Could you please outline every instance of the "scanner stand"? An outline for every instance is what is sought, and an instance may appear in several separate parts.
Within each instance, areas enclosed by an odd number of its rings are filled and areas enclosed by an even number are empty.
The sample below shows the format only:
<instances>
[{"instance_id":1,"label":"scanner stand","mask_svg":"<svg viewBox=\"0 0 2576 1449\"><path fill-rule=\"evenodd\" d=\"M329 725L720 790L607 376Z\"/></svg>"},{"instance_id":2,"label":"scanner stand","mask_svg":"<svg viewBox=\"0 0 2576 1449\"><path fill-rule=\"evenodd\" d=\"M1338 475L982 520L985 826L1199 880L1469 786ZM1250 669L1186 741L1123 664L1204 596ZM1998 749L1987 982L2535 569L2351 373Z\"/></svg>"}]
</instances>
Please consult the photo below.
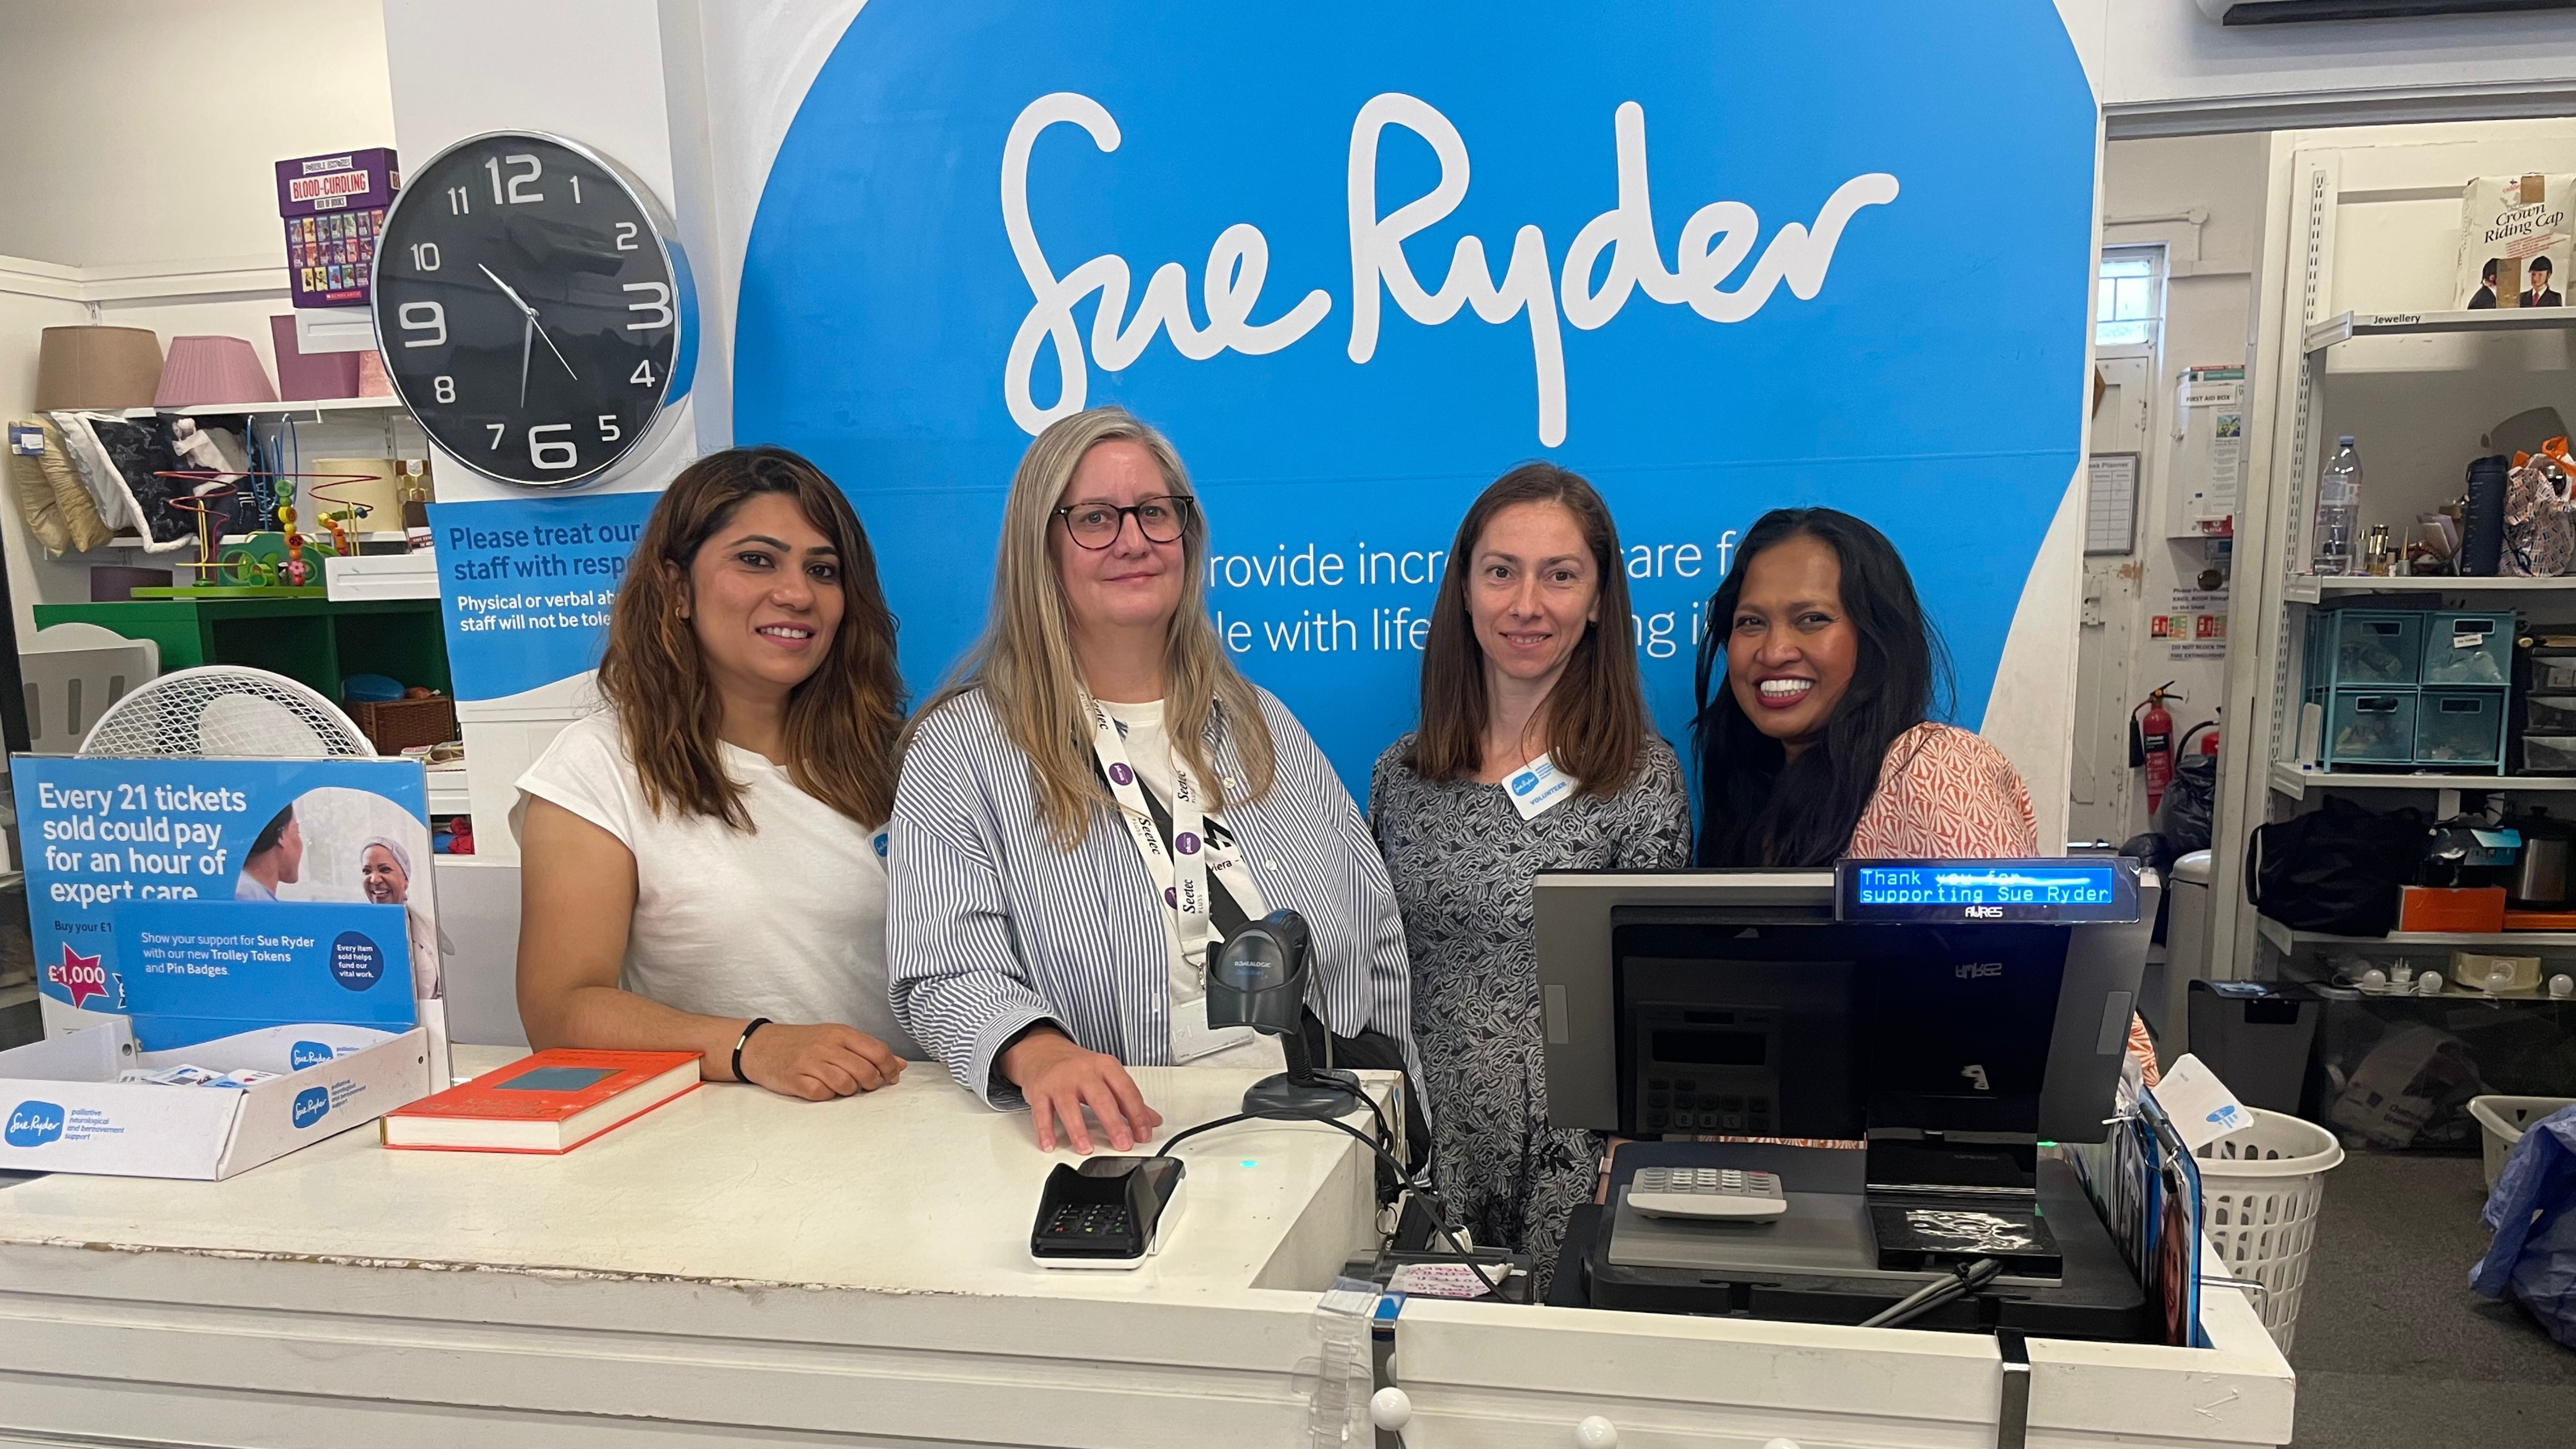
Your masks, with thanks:
<instances>
[{"instance_id":1,"label":"scanner stand","mask_svg":"<svg viewBox=\"0 0 2576 1449\"><path fill-rule=\"evenodd\" d=\"M1244 1114L1270 1119L1291 1120L1336 1119L1365 1106L1358 1077L1353 1073L1316 1067L1302 1032L1293 1030L1280 1035L1287 1071L1261 1079L1246 1090L1241 1104Z\"/></svg>"}]
</instances>

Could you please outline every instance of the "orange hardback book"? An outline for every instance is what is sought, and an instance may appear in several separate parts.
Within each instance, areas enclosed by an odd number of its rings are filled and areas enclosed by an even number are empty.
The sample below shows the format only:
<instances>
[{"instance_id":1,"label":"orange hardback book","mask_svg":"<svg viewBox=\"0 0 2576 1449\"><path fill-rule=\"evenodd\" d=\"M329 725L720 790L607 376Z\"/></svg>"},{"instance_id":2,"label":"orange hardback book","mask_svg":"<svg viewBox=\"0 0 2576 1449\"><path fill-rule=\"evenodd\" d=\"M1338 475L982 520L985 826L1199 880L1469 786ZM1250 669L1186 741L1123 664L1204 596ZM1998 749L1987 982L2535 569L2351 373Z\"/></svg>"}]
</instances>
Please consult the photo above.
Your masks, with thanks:
<instances>
[{"instance_id":1,"label":"orange hardback book","mask_svg":"<svg viewBox=\"0 0 2576 1449\"><path fill-rule=\"evenodd\" d=\"M548 1049L390 1112L381 1119L384 1145L390 1148L561 1154L699 1086L699 1053L690 1052Z\"/></svg>"}]
</instances>

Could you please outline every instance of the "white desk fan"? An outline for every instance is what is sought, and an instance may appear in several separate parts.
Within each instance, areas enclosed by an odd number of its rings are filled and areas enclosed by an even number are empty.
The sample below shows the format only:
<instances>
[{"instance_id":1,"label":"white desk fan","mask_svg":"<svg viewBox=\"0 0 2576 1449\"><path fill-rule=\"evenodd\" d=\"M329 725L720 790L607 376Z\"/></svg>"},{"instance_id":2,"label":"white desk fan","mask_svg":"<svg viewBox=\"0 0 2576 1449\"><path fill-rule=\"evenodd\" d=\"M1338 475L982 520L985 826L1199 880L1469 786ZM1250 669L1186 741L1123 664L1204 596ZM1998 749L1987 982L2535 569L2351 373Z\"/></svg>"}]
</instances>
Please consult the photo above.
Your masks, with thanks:
<instances>
[{"instance_id":1,"label":"white desk fan","mask_svg":"<svg viewBox=\"0 0 2576 1449\"><path fill-rule=\"evenodd\" d=\"M319 692L274 672L241 666L215 665L182 670L158 677L118 699L93 725L77 751L81 756L226 759L375 757L378 752L353 721Z\"/></svg>"}]
</instances>

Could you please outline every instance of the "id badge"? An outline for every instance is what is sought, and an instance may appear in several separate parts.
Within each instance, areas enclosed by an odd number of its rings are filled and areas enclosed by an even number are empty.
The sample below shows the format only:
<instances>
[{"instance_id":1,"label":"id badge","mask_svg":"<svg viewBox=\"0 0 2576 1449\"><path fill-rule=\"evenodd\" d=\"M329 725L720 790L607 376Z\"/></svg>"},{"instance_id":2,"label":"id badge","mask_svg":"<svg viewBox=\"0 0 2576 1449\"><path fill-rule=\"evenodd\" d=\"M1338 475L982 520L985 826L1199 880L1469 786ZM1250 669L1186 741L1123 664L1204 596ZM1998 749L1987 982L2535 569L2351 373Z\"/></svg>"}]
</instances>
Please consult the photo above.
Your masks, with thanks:
<instances>
[{"instance_id":1,"label":"id badge","mask_svg":"<svg viewBox=\"0 0 2576 1449\"><path fill-rule=\"evenodd\" d=\"M1551 756L1543 754L1507 778L1504 783L1513 805L1524 820L1534 819L1572 795L1580 783L1554 766Z\"/></svg>"}]
</instances>

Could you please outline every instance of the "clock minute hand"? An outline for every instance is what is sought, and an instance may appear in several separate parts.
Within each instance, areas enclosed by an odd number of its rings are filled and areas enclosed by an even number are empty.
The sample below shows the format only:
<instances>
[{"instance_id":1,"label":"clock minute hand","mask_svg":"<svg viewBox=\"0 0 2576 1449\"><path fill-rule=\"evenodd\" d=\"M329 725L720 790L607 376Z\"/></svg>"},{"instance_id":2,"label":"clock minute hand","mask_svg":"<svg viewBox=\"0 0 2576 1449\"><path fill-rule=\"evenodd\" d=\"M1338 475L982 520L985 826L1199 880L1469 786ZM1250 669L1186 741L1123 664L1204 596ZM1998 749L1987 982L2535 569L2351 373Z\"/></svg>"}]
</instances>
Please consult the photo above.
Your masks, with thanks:
<instances>
[{"instance_id":1,"label":"clock minute hand","mask_svg":"<svg viewBox=\"0 0 2576 1449\"><path fill-rule=\"evenodd\" d=\"M577 373L542 326L535 323L533 311L530 315L530 325L535 327L537 337L545 341L549 349L557 358L569 377L577 382L579 378Z\"/></svg>"}]
</instances>

